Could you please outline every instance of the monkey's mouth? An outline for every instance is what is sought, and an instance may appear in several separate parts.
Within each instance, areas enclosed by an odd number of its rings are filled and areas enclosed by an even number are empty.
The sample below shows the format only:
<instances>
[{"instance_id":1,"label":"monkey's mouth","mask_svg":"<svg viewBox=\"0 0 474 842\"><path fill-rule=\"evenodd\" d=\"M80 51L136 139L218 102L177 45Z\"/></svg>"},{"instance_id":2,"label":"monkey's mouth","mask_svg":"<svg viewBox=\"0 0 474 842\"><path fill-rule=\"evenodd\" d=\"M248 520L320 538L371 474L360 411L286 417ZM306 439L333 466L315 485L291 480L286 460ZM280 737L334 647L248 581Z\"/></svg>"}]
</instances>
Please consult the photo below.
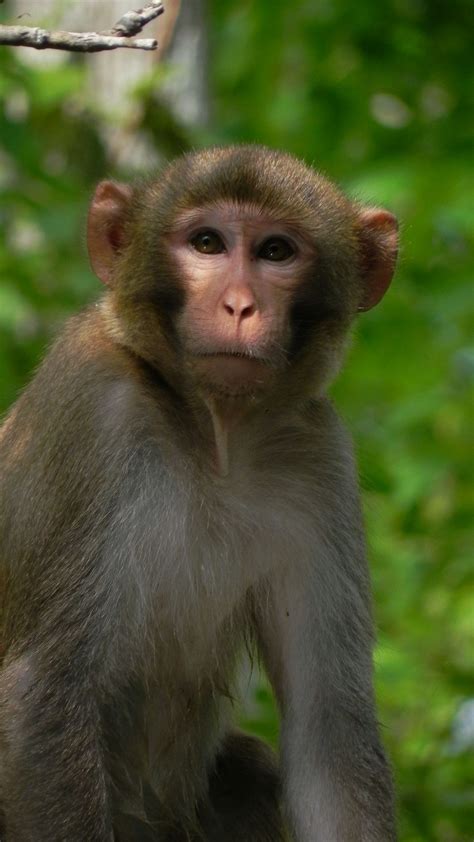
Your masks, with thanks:
<instances>
[{"instance_id":1,"label":"monkey's mouth","mask_svg":"<svg viewBox=\"0 0 474 842\"><path fill-rule=\"evenodd\" d=\"M251 352L243 351L227 351L222 351L201 353L194 356L193 367L204 385L214 391L236 396L257 393L266 387L271 373L271 368L268 360Z\"/></svg>"}]
</instances>

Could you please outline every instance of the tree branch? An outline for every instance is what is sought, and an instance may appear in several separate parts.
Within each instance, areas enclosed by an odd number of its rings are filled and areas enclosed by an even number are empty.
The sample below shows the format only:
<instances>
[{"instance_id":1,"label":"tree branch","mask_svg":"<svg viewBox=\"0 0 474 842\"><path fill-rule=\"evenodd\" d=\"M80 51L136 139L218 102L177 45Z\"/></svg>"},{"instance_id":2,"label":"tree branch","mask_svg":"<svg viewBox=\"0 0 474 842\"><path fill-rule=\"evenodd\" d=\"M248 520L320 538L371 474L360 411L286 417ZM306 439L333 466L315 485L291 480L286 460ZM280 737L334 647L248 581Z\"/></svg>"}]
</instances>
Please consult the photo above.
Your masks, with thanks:
<instances>
[{"instance_id":1,"label":"tree branch","mask_svg":"<svg viewBox=\"0 0 474 842\"><path fill-rule=\"evenodd\" d=\"M19 46L26 46L38 49L57 49L78 52L95 52L120 48L129 48L149 50L154 50L158 47L156 39L135 39L131 37L141 32L144 26L163 13L164 9L161 0L153 0L141 9L125 13L110 30L99 32L86 32L82 33L59 31L49 31L35 27L17 26L0 26L0 45Z\"/></svg>"}]
</instances>

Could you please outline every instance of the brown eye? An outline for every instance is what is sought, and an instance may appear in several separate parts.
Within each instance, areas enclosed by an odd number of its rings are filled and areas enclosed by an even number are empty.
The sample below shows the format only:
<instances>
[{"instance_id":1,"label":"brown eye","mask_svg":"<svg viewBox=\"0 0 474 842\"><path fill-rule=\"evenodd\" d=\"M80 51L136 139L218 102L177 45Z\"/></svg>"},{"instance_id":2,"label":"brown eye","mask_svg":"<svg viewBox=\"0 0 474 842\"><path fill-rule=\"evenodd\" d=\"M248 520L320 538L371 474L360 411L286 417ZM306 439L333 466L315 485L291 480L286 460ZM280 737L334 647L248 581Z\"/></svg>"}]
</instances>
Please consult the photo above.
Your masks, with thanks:
<instances>
[{"instance_id":1,"label":"brown eye","mask_svg":"<svg viewBox=\"0 0 474 842\"><path fill-rule=\"evenodd\" d=\"M257 256L262 259L277 262L287 260L295 254L295 249L289 241L281 237L273 237L268 239L261 245Z\"/></svg>"},{"instance_id":2,"label":"brown eye","mask_svg":"<svg viewBox=\"0 0 474 842\"><path fill-rule=\"evenodd\" d=\"M219 254L225 251L225 246L220 236L215 232L211 230L205 230L195 235L190 241L193 248L200 253L205 254Z\"/></svg>"}]
</instances>

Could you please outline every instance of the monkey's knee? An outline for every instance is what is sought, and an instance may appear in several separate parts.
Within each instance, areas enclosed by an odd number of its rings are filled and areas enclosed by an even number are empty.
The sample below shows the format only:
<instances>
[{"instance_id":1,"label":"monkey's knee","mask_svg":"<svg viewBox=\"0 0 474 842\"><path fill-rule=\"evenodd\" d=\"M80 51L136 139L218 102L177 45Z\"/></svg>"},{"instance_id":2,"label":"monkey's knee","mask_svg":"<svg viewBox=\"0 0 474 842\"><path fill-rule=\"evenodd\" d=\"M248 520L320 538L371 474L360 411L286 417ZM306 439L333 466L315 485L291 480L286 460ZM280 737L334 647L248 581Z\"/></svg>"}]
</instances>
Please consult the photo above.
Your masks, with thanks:
<instances>
[{"instance_id":1,"label":"monkey's knee","mask_svg":"<svg viewBox=\"0 0 474 842\"><path fill-rule=\"evenodd\" d=\"M216 759L215 767L210 777L209 786L211 813L203 823L205 828L205 837L208 842L278 842L283 842L286 838L280 807L280 780L276 758L271 750L258 739L238 733L228 735Z\"/></svg>"}]
</instances>

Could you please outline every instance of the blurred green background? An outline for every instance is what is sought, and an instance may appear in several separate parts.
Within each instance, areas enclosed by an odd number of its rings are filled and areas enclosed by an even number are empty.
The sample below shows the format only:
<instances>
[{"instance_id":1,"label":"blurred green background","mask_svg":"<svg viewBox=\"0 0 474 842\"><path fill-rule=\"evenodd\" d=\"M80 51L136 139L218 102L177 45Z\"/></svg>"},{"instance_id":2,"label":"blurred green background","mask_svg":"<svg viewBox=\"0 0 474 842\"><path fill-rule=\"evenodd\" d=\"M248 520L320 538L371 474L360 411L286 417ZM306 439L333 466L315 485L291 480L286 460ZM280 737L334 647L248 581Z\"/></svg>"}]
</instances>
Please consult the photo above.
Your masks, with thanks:
<instances>
[{"instance_id":1,"label":"blurred green background","mask_svg":"<svg viewBox=\"0 0 474 842\"><path fill-rule=\"evenodd\" d=\"M462 0L364 0L309 0L293 3L276 0L210 0L202 24L209 42L208 117L197 125L174 116L160 92L173 70L165 61L132 93L133 128L167 156L192 146L253 140L292 151L319 167L356 197L391 208L401 219L402 251L396 278L383 304L361 318L346 369L331 391L354 434L359 458L369 536L379 643L376 653L377 688L383 733L396 772L402 842L460 842L474 838L474 638L473 547L470 531L472 459L470 414L474 368L471 256L474 217L470 96L472 85L472 5ZM118 129L121 117L104 111L87 88L87 62L74 55L58 66L25 65L19 50L0 48L0 410L13 401L65 317L101 291L88 267L84 244L84 221L93 184L105 175L125 176L103 137ZM252 683L253 694L242 715L247 725L275 741L277 725L271 697L264 683ZM25 4L33 17L42 4ZM8 3L0 14L7 21Z\"/></svg>"}]
</instances>

